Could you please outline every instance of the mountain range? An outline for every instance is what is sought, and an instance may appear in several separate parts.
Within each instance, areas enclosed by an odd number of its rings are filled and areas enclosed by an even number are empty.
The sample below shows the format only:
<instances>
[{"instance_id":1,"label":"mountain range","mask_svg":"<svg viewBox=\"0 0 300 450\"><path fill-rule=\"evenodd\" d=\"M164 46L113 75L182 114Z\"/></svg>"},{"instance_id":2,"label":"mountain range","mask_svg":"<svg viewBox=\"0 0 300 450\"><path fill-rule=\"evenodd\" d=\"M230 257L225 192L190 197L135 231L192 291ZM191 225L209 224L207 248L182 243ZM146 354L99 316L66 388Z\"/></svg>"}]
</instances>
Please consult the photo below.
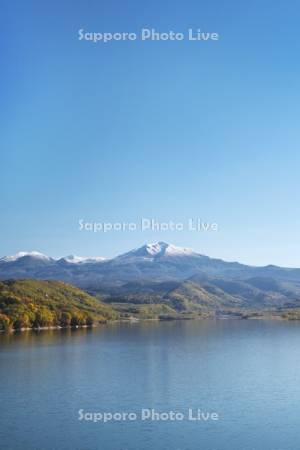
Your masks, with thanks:
<instances>
[{"instance_id":1,"label":"mountain range","mask_svg":"<svg viewBox=\"0 0 300 450\"><path fill-rule=\"evenodd\" d=\"M162 242L148 244L111 259L98 258L85 258L72 255L58 259L51 258L38 252L21 252L13 256L7 256L0 259L0 279L23 279L58 280L70 283L124 310L130 305L135 307L143 305L163 305L177 312L213 312L223 314L250 311L282 311L300 308L300 268L287 268L271 265L261 267L251 266L235 262L228 262L203 255L187 248L178 247Z\"/></svg>"}]
</instances>

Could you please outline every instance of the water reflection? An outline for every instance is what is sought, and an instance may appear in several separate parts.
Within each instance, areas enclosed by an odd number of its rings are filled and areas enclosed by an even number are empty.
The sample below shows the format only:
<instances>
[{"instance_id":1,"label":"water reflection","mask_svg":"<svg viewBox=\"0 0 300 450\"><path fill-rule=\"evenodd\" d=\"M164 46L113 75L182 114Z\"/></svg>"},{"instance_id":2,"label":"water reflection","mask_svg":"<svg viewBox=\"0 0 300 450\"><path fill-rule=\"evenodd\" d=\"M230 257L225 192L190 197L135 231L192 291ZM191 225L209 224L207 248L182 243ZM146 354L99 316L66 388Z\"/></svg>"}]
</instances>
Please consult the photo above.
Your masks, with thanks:
<instances>
[{"instance_id":1,"label":"water reflection","mask_svg":"<svg viewBox=\"0 0 300 450\"><path fill-rule=\"evenodd\" d=\"M298 421L300 414L300 327L297 323L253 321L208 320L168 322L115 323L91 329L76 329L29 331L0 336L0 382L2 409L0 428L1 447L15 450L32 449L141 450L161 450L179 448L189 450L203 449L230 450L270 449L295 450L294 443L300 440ZM78 410L135 411L145 407L161 410L185 410L189 407L217 411L223 419L218 424L170 423L117 423L104 426L78 422Z\"/></svg>"}]
</instances>

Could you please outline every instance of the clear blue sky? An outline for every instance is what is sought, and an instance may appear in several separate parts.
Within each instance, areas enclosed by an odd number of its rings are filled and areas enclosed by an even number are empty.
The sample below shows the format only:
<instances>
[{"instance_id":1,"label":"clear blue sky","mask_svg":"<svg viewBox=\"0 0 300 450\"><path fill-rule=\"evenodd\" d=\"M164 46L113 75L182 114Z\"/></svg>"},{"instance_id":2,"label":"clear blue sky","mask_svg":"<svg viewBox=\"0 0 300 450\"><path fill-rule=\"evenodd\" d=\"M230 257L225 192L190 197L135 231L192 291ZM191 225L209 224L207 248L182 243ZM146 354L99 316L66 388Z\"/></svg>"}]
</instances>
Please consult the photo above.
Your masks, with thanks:
<instances>
[{"instance_id":1,"label":"clear blue sky","mask_svg":"<svg viewBox=\"0 0 300 450\"><path fill-rule=\"evenodd\" d=\"M300 150L299 145L300 81L299 36L300 5L298 0L276 1L272 0L152 1L3 0L1 50L1 179L1 238L0 255L11 254L21 250L38 250L53 256L71 254L112 256L147 242L162 240L189 247L211 256L254 264L272 263L300 267L300 211L299 204ZM78 220L95 221L136 221L143 217L182 221L192 216L219 223L219 231L209 233L181 232L91 233L78 231ZM115 42L104 45L77 41L78 28L94 31L138 31L144 27L184 32L190 27L219 32L220 42Z\"/></svg>"}]
</instances>

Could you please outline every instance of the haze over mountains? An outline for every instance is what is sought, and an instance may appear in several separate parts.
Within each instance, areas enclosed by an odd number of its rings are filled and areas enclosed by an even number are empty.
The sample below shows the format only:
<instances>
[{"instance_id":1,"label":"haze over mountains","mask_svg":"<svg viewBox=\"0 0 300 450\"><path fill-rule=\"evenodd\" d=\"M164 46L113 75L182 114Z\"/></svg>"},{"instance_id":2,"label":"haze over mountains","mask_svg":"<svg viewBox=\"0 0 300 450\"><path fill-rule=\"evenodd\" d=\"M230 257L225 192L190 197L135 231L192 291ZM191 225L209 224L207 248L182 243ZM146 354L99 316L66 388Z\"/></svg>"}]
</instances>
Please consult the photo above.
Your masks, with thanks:
<instances>
[{"instance_id":1,"label":"haze over mountains","mask_svg":"<svg viewBox=\"0 0 300 450\"><path fill-rule=\"evenodd\" d=\"M262 309L295 308L300 307L300 269L292 269L273 266L257 267L245 265L237 262L228 262L203 255L186 248L181 248L162 242L148 244L108 260L101 258L86 258L71 256L55 259L37 252L22 253L12 256L7 256L0 259L0 279L20 278L51 279L64 281L75 285L93 294L100 295L109 302L138 304L153 303L165 304L179 311L197 310L206 311L216 310L223 311L239 308L250 309Z\"/></svg>"}]
</instances>

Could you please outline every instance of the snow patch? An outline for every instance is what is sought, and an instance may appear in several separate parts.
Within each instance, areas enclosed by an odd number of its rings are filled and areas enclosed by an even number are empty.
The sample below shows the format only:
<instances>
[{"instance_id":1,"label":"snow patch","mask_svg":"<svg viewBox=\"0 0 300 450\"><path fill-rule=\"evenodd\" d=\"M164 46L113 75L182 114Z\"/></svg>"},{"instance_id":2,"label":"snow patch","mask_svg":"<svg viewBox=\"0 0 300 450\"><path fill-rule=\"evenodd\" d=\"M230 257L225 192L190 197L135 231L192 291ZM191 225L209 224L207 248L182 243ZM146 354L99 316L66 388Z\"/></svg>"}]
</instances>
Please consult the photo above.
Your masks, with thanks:
<instances>
[{"instance_id":1,"label":"snow patch","mask_svg":"<svg viewBox=\"0 0 300 450\"><path fill-rule=\"evenodd\" d=\"M71 255L64 257L61 259L69 263L75 264L94 263L103 261L106 259L103 257L83 257L75 255Z\"/></svg>"}]
</instances>

